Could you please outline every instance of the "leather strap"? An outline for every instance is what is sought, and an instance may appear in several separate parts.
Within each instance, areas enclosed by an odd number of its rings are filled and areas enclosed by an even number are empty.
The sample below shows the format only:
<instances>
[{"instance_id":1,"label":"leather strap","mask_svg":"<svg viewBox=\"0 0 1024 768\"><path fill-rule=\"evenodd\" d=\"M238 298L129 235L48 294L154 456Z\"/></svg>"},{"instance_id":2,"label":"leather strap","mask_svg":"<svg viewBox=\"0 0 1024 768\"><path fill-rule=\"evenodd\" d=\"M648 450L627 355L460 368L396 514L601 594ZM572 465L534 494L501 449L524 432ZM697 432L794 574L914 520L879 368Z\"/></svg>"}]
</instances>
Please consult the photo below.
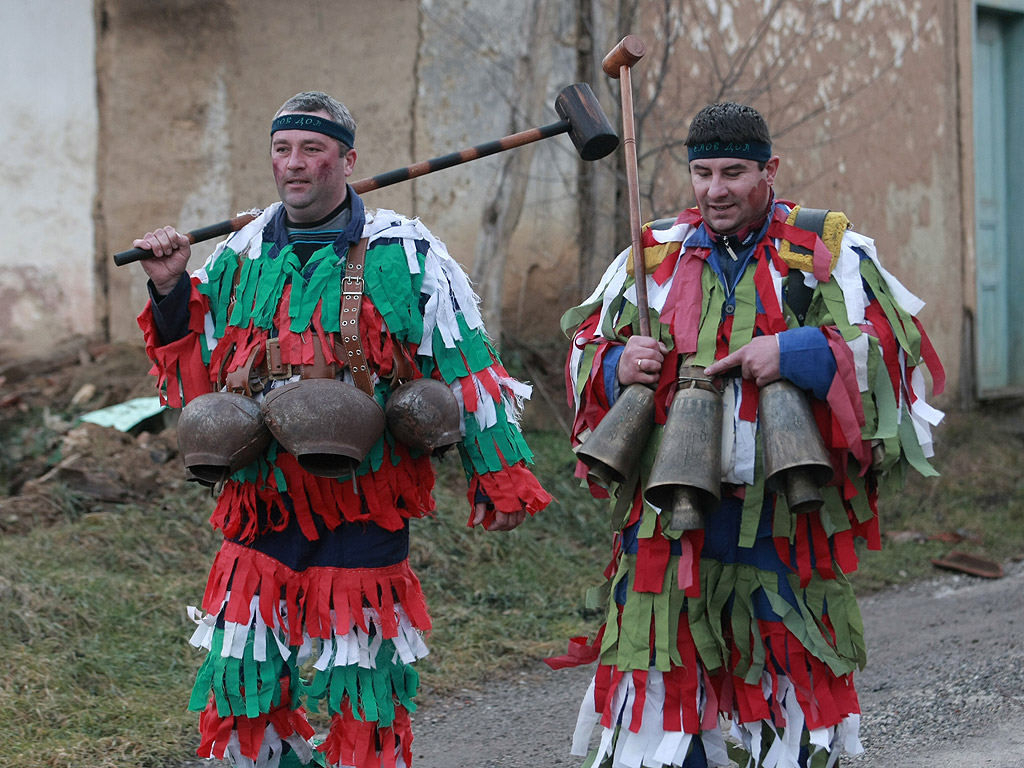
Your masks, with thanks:
<instances>
[{"instance_id":1,"label":"leather strap","mask_svg":"<svg viewBox=\"0 0 1024 768\"><path fill-rule=\"evenodd\" d=\"M786 302L802 327L814 292L805 283L802 274L795 269L791 269L786 285ZM798 211L793 223L798 228L814 232L820 237L824 234L824 227L829 210L801 207ZM790 248L796 253L804 255L813 254L810 250L791 243Z\"/></svg>"},{"instance_id":2,"label":"leather strap","mask_svg":"<svg viewBox=\"0 0 1024 768\"><path fill-rule=\"evenodd\" d=\"M403 352L399 346L395 345L393 352L393 366L391 380L393 386L413 379L415 375L413 365Z\"/></svg>"},{"instance_id":3,"label":"leather strap","mask_svg":"<svg viewBox=\"0 0 1024 768\"><path fill-rule=\"evenodd\" d=\"M255 359L260 350L260 346L255 344L245 363L224 376L224 383L230 392L243 394L250 397L255 393L264 390L263 380L260 376L258 371L254 374L253 368Z\"/></svg>"},{"instance_id":4,"label":"leather strap","mask_svg":"<svg viewBox=\"0 0 1024 768\"><path fill-rule=\"evenodd\" d=\"M367 241L365 237L349 248L346 260L346 267L342 285L342 295L340 317L340 330L341 340L348 357L349 366L355 385L372 397L373 393L372 379L362 349L359 328L359 318L364 287L363 272Z\"/></svg>"},{"instance_id":5,"label":"leather strap","mask_svg":"<svg viewBox=\"0 0 1024 768\"><path fill-rule=\"evenodd\" d=\"M314 361L312 364L297 366L300 370L298 372L301 379L324 378L332 379L336 377L339 367L334 363L327 362L324 353L322 344L317 343L313 344Z\"/></svg>"}]
</instances>

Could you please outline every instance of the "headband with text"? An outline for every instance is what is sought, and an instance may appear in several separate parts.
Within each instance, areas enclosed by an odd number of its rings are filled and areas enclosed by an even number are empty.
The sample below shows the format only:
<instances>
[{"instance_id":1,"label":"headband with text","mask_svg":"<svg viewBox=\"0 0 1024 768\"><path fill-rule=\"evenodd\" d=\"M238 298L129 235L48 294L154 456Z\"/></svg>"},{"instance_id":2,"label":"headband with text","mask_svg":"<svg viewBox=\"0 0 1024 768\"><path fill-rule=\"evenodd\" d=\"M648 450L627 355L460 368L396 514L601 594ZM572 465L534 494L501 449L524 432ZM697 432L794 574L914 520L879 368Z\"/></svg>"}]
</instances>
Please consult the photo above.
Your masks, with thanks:
<instances>
[{"instance_id":1,"label":"headband with text","mask_svg":"<svg viewBox=\"0 0 1024 768\"><path fill-rule=\"evenodd\" d=\"M277 117L272 121L271 135L280 130L303 130L315 132L337 139L350 148L354 147L354 133L344 126L321 116L305 114L285 114Z\"/></svg>"},{"instance_id":2,"label":"headband with text","mask_svg":"<svg viewBox=\"0 0 1024 768\"><path fill-rule=\"evenodd\" d=\"M766 162L771 159L772 148L770 143L753 141L749 142L721 141L711 141L688 146L688 161L727 157L730 158L747 159L759 162Z\"/></svg>"}]
</instances>

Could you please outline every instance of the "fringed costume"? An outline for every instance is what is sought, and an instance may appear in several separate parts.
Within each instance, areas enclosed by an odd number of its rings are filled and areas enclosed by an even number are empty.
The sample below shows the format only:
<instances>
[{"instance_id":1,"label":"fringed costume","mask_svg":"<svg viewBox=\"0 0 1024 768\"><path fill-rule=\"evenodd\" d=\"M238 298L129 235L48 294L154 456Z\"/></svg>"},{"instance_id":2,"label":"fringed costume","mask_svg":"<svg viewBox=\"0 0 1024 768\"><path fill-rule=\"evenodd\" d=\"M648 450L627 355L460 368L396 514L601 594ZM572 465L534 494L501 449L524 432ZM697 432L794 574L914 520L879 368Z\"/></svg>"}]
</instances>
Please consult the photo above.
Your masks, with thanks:
<instances>
[{"instance_id":1,"label":"fringed costume","mask_svg":"<svg viewBox=\"0 0 1024 768\"><path fill-rule=\"evenodd\" d=\"M428 654L422 636L431 626L420 583L408 564L409 520L433 513L431 457L407 446L385 431L352 476L335 479L311 475L273 440L260 458L229 477L219 494L211 522L225 537L209 576L192 643L208 650L188 706L200 713L201 757L232 758L236 765L275 767L281 759L360 768L411 765L411 717L419 677L411 664ZM432 377L448 384L462 407L463 439L458 446L469 483L469 502L489 501L498 512L539 511L551 500L526 466L533 459L518 427L518 411L530 388L509 377L485 333L475 296L461 267L421 223L384 209L369 213L350 186L351 220L334 240L301 259L289 239L284 209L278 202L219 246L204 266L165 297L154 296L139 319L165 402L179 407L201 394L218 390L232 371L266 370L268 339L278 346L283 366L331 363L351 382L339 321L346 256L359 240L366 239L365 273L359 321L362 348L371 373L375 398L383 407L396 383L394 373L399 361L417 377ZM305 708L325 707L332 724L324 742L315 747ZM289 383L286 375L252 396L259 400L273 387ZM308 659L314 671L307 681L299 669Z\"/></svg>"},{"instance_id":2,"label":"fringed costume","mask_svg":"<svg viewBox=\"0 0 1024 768\"><path fill-rule=\"evenodd\" d=\"M859 753L859 711L852 673L866 662L861 615L846 577L857 565L854 539L863 538L870 549L880 548L877 505L880 486L900 486L908 467L930 476L931 429L943 415L926 403L922 366L928 368L936 394L943 388L944 372L917 317L922 304L878 263L873 241L850 230L845 215L830 212L820 235L793 225L798 208L775 200L760 227L755 226L739 254L727 254L694 209L642 232L652 336L669 346L656 390L655 432L642 453L639 478L606 488L590 482L593 496L610 499L615 549L602 586L587 602L607 605L607 619L594 641L574 637L569 655L548 661L554 667L597 661L597 670L580 712L573 753L590 756L586 766L719 766L731 763L772 768L835 765L841 752ZM674 391L679 360L705 367L763 334L779 337L782 376L806 391L835 471L820 511L796 516L765 485L756 384L737 375L723 380L722 501L701 530L670 531L667 514L645 502L642 495ZM567 367L567 388L574 410L573 445L583 443L619 396L615 365L638 316L629 248L610 265L593 295L563 316L563 328L573 341ZM790 306L800 280L810 301L797 312ZM724 739L720 718L731 725L731 746Z\"/></svg>"}]
</instances>

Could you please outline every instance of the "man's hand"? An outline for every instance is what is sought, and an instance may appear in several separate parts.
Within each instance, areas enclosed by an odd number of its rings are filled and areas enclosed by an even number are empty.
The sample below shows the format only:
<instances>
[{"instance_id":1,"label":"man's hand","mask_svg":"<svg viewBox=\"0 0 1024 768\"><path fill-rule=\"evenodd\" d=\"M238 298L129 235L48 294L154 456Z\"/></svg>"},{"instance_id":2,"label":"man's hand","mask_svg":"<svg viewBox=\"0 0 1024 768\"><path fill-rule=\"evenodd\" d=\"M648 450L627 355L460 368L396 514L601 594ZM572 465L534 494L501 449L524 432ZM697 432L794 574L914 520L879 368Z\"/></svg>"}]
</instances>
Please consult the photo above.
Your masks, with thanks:
<instances>
[{"instance_id":1,"label":"man's hand","mask_svg":"<svg viewBox=\"0 0 1024 768\"><path fill-rule=\"evenodd\" d=\"M704 370L707 375L714 376L736 367L740 367L743 378L753 379L759 388L781 378L779 341L776 336L758 336L738 350L715 362Z\"/></svg>"},{"instance_id":2,"label":"man's hand","mask_svg":"<svg viewBox=\"0 0 1024 768\"><path fill-rule=\"evenodd\" d=\"M474 506L474 511L471 524L475 527L482 524L485 529L491 531L509 531L519 526L525 520L527 513L524 508L514 513L506 513L495 510L490 502L477 502ZM491 519L487 521L489 515Z\"/></svg>"},{"instance_id":3,"label":"man's hand","mask_svg":"<svg viewBox=\"0 0 1024 768\"><path fill-rule=\"evenodd\" d=\"M659 380L664 357L668 350L666 344L647 336L632 336L628 340L619 359L617 369L617 375L619 383L624 386L636 383L648 385L655 385Z\"/></svg>"},{"instance_id":4,"label":"man's hand","mask_svg":"<svg viewBox=\"0 0 1024 768\"><path fill-rule=\"evenodd\" d=\"M190 244L186 236L177 232L173 227L166 226L133 241L133 246L152 251L154 257L141 261L142 267L153 282L154 289L162 296L167 295L175 286L187 267L187 263L191 253Z\"/></svg>"}]
</instances>

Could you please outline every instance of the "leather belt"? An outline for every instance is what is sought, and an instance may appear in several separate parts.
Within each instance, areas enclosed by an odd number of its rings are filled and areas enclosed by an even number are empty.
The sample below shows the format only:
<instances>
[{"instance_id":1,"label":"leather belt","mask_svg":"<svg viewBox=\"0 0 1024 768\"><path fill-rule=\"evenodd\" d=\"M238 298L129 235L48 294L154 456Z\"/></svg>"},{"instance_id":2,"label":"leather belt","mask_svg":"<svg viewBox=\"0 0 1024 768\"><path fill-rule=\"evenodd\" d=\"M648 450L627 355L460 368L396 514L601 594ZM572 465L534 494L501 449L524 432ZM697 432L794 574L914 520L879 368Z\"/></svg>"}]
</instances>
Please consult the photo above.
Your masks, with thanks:
<instances>
[{"instance_id":1,"label":"leather belt","mask_svg":"<svg viewBox=\"0 0 1024 768\"><path fill-rule=\"evenodd\" d=\"M368 365L363 354L359 329L359 319L364 285L363 272L367 242L366 238L362 238L349 249L346 260L346 268L343 280L340 319L340 335L342 344L346 352L350 371L356 386L373 398L374 391Z\"/></svg>"},{"instance_id":2,"label":"leather belt","mask_svg":"<svg viewBox=\"0 0 1024 768\"><path fill-rule=\"evenodd\" d=\"M253 365L262 345L256 345L245 363L226 375L222 368L217 383L232 392L250 396L263 390L267 381L286 380L298 375L302 379L335 378L343 366L326 360L321 343L313 343L314 361L310 364L291 364L282 362L279 339L275 337L266 340L266 354L259 365ZM363 238L350 248L347 254L340 313L340 346L335 343L335 355L340 359L347 359L354 383L368 395L373 396L373 384L363 352L359 330L359 322L364 284L363 275L367 240ZM232 357L230 352L224 359L225 363ZM230 303L234 303L234 286Z\"/></svg>"}]
</instances>

